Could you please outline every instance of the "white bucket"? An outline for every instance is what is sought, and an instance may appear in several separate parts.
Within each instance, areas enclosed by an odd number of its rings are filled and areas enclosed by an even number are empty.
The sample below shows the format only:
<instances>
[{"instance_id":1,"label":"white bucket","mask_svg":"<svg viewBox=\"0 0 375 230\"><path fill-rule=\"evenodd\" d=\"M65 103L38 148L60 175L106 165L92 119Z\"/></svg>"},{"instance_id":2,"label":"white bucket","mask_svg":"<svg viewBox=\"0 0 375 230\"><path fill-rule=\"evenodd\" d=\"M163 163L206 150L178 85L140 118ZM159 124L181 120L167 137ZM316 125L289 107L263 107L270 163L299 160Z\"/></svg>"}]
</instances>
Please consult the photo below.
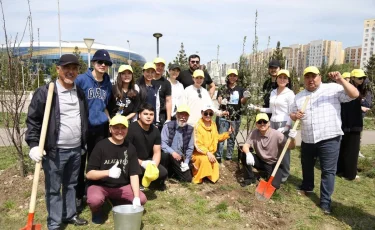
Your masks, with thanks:
<instances>
[{"instance_id":1,"label":"white bucket","mask_svg":"<svg viewBox=\"0 0 375 230\"><path fill-rule=\"evenodd\" d=\"M114 223L114 229L117 230L138 230L141 228L142 218L143 213L144 209L143 206L139 207L133 208L133 205L121 205L117 206L114 206L112 210L113 211Z\"/></svg>"}]
</instances>

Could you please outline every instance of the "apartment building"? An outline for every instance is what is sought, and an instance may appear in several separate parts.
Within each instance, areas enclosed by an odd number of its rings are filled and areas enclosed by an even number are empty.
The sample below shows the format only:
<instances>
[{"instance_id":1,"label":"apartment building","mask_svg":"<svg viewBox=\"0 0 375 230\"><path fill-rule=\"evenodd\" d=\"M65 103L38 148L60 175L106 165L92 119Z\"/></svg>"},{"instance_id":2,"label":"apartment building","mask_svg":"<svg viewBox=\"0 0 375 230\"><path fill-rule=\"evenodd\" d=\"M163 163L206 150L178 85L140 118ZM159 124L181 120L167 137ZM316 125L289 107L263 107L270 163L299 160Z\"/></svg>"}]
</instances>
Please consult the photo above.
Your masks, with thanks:
<instances>
[{"instance_id":1,"label":"apartment building","mask_svg":"<svg viewBox=\"0 0 375 230\"><path fill-rule=\"evenodd\" d=\"M362 45L362 53L361 57L360 68L363 68L367 63L371 56L374 55L375 43L375 19L366 19L368 20L364 20L363 36Z\"/></svg>"},{"instance_id":2,"label":"apartment building","mask_svg":"<svg viewBox=\"0 0 375 230\"><path fill-rule=\"evenodd\" d=\"M355 66L360 66L361 62L361 60L362 46L351 46L353 47L349 47L345 48L344 55L344 63L350 63L354 65Z\"/></svg>"},{"instance_id":3,"label":"apartment building","mask_svg":"<svg viewBox=\"0 0 375 230\"><path fill-rule=\"evenodd\" d=\"M342 42L327 40L314 40L309 43L310 47L309 46L308 65L311 66L316 66L320 67L323 63L330 65L334 63L337 64L342 64L343 62Z\"/></svg>"}]
</instances>

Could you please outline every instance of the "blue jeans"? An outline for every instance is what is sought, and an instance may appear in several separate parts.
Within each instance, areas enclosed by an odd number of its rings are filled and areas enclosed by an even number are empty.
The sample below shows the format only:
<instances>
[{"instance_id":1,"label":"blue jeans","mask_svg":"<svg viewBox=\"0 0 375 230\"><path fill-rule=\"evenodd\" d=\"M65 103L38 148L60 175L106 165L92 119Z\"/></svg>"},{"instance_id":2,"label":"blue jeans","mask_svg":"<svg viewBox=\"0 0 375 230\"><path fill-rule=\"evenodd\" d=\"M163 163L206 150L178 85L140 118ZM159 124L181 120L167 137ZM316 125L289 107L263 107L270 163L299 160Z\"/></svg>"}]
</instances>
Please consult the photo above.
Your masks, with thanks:
<instances>
[{"instance_id":1,"label":"blue jeans","mask_svg":"<svg viewBox=\"0 0 375 230\"><path fill-rule=\"evenodd\" d=\"M229 122L223 118L219 117L217 117L217 123L219 134L226 132L227 132L231 124L234 129L234 133L233 131L228 140L227 138L227 151L226 156L227 160L232 158L233 151L235 144L235 139L239 131L241 120L237 120ZM223 156L224 141L218 143L217 147L216 158L220 160Z\"/></svg>"},{"instance_id":2,"label":"blue jeans","mask_svg":"<svg viewBox=\"0 0 375 230\"><path fill-rule=\"evenodd\" d=\"M45 175L45 195L48 214L47 221L48 229L58 229L63 221L69 220L76 215L76 194L75 187L77 183L81 160L81 147L71 149L57 149L56 156L55 158L50 158L47 153L42 162L43 168ZM62 195L61 192L61 186L62 188Z\"/></svg>"},{"instance_id":3,"label":"blue jeans","mask_svg":"<svg viewBox=\"0 0 375 230\"><path fill-rule=\"evenodd\" d=\"M320 197L320 207L330 208L331 200L331 196L334 190L335 176L336 172L339 153L340 148L341 136L321 141L315 144L301 143L301 159L303 178L302 185L302 189L307 190L312 190L314 187L314 168L316 159L319 157L321 170L321 184L320 188L321 192Z\"/></svg>"}]
</instances>

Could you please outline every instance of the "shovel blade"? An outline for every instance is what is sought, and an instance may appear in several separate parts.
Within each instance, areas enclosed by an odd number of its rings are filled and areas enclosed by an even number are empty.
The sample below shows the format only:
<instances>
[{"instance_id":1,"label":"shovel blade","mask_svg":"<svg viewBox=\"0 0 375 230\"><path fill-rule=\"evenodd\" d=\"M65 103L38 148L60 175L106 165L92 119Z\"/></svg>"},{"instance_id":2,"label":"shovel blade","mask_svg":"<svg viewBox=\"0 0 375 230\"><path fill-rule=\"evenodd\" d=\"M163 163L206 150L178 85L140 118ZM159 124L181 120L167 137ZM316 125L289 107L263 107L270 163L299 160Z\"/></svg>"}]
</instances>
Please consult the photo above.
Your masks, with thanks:
<instances>
[{"instance_id":1,"label":"shovel blade","mask_svg":"<svg viewBox=\"0 0 375 230\"><path fill-rule=\"evenodd\" d=\"M42 229L42 225L40 224L35 224L31 226L26 226L20 229L21 230L41 230Z\"/></svg>"},{"instance_id":2,"label":"shovel blade","mask_svg":"<svg viewBox=\"0 0 375 230\"><path fill-rule=\"evenodd\" d=\"M271 197L276 189L276 188L271 185L272 179L271 181L271 177L268 183L267 181L261 180L256 189L255 194L256 198L261 201L268 201Z\"/></svg>"}]
</instances>

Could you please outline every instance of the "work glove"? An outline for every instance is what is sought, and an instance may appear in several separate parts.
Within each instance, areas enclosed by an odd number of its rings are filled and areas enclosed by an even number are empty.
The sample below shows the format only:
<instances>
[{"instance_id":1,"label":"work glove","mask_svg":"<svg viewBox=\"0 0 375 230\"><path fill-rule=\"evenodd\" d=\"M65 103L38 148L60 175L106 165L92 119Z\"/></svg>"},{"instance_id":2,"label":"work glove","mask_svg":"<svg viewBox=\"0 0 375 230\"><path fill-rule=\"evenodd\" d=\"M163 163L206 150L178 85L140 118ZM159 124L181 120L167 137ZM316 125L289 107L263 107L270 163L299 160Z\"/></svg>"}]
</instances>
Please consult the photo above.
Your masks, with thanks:
<instances>
[{"instance_id":1,"label":"work glove","mask_svg":"<svg viewBox=\"0 0 375 230\"><path fill-rule=\"evenodd\" d=\"M134 198L132 202L134 210L135 209L138 207L141 207L140 198L138 197L134 197Z\"/></svg>"},{"instance_id":2,"label":"work glove","mask_svg":"<svg viewBox=\"0 0 375 230\"><path fill-rule=\"evenodd\" d=\"M151 163L155 165L157 164L153 161L151 160L144 160L146 161L142 161L141 165L145 170L147 166L150 162Z\"/></svg>"},{"instance_id":3,"label":"work glove","mask_svg":"<svg viewBox=\"0 0 375 230\"><path fill-rule=\"evenodd\" d=\"M250 92L247 90L243 92L243 97L245 98L249 98L250 96Z\"/></svg>"},{"instance_id":4,"label":"work glove","mask_svg":"<svg viewBox=\"0 0 375 230\"><path fill-rule=\"evenodd\" d=\"M115 165L112 166L109 170L109 176L110 178L114 178L116 179L120 177L121 173L121 169L119 168L118 167L119 162L117 161Z\"/></svg>"},{"instance_id":5,"label":"work glove","mask_svg":"<svg viewBox=\"0 0 375 230\"><path fill-rule=\"evenodd\" d=\"M249 165L254 166L255 162L253 154L252 155L249 151L247 154L246 152L246 161L247 165Z\"/></svg>"},{"instance_id":6,"label":"work glove","mask_svg":"<svg viewBox=\"0 0 375 230\"><path fill-rule=\"evenodd\" d=\"M252 104L249 104L248 107L248 109L254 110L258 110L259 108L259 107Z\"/></svg>"},{"instance_id":7,"label":"work glove","mask_svg":"<svg viewBox=\"0 0 375 230\"><path fill-rule=\"evenodd\" d=\"M187 163L185 163L181 162L181 171L183 172L187 172L185 171L189 170L189 167Z\"/></svg>"},{"instance_id":8,"label":"work glove","mask_svg":"<svg viewBox=\"0 0 375 230\"><path fill-rule=\"evenodd\" d=\"M39 150L39 146L36 146L32 148L31 149L29 153L29 156L33 161L38 162L42 159L42 156ZM43 155L45 155L46 154L44 150L43 151Z\"/></svg>"},{"instance_id":9,"label":"work glove","mask_svg":"<svg viewBox=\"0 0 375 230\"><path fill-rule=\"evenodd\" d=\"M292 129L290 130L289 131L288 137L289 136L291 138L295 139L295 138L297 134L297 130Z\"/></svg>"},{"instance_id":10,"label":"work glove","mask_svg":"<svg viewBox=\"0 0 375 230\"><path fill-rule=\"evenodd\" d=\"M228 103L228 101L225 97L223 100L222 98L221 104L223 105L227 105Z\"/></svg>"},{"instance_id":11,"label":"work glove","mask_svg":"<svg viewBox=\"0 0 375 230\"><path fill-rule=\"evenodd\" d=\"M289 129L289 127L285 126L286 127L279 128L276 130L282 133L284 133L288 131Z\"/></svg>"},{"instance_id":12,"label":"work glove","mask_svg":"<svg viewBox=\"0 0 375 230\"><path fill-rule=\"evenodd\" d=\"M171 121L172 120L166 120L164 123L164 125Z\"/></svg>"}]
</instances>

